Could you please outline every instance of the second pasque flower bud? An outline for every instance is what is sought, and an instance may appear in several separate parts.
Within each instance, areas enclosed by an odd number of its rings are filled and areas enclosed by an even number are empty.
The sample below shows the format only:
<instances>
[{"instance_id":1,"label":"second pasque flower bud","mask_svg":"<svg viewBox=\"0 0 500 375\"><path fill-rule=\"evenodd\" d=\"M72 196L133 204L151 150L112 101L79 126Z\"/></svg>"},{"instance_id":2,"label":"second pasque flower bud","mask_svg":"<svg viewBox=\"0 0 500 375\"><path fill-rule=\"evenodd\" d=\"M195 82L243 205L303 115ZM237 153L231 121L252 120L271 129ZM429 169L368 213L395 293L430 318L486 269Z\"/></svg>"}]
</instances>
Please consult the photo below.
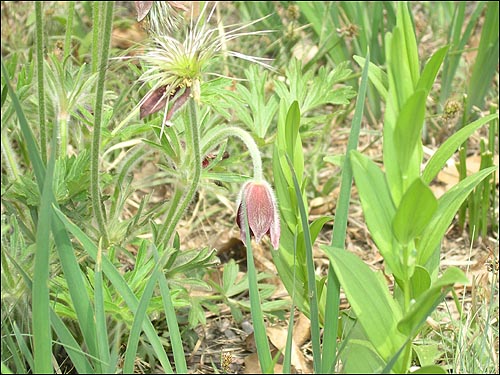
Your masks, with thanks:
<instances>
[{"instance_id":1,"label":"second pasque flower bud","mask_svg":"<svg viewBox=\"0 0 500 375\"><path fill-rule=\"evenodd\" d=\"M246 208L247 219L250 230L250 235L254 236L258 243L265 234L269 235L272 245L276 250L279 246L280 230L280 225L276 199L273 191L270 185L264 181L249 181L243 185L238 198L238 210L236 219L237 223L240 228L241 241L245 242L246 234L244 227L244 205Z\"/></svg>"}]
</instances>

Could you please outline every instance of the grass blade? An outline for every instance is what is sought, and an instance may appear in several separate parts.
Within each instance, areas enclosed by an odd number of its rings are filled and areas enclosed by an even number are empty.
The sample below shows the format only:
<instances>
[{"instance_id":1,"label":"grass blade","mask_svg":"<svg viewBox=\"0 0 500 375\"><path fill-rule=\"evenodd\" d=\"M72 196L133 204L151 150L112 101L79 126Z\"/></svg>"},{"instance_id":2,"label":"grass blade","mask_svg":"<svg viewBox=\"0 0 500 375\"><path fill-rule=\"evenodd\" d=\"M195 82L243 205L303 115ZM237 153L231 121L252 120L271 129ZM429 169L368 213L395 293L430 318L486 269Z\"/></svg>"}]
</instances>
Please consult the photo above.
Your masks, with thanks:
<instances>
[{"instance_id":1,"label":"grass blade","mask_svg":"<svg viewBox=\"0 0 500 375\"><path fill-rule=\"evenodd\" d=\"M470 81L470 85L468 91L468 98L467 107L464 112L469 115L471 110L474 106L482 108L486 95L492 84L492 79L497 69L499 58L499 4L495 1L491 1L486 4L485 20L481 34L481 38L478 52Z\"/></svg>"},{"instance_id":2,"label":"grass blade","mask_svg":"<svg viewBox=\"0 0 500 375\"><path fill-rule=\"evenodd\" d=\"M357 149L358 140L363 116L363 112L368 83L368 74L370 63L370 51L367 51L360 83L360 87L347 148L342 174L340 191L335 216L333 228L331 245L338 248L344 248L347 226L349 204L351 193L353 175L350 157L350 151ZM321 368L323 372L333 372L336 360L338 321L340 298L340 285L331 264L329 264L327 290L323 344L323 355Z\"/></svg>"},{"instance_id":3,"label":"grass blade","mask_svg":"<svg viewBox=\"0 0 500 375\"><path fill-rule=\"evenodd\" d=\"M187 373L187 368L184 350L177 320L177 316L175 310L165 274L161 274L159 278L160 293L161 293L163 305L170 337L170 342L172 347L174 358L175 368L177 373ZM159 257L156 249L153 245L155 260Z\"/></svg>"},{"instance_id":4,"label":"grass blade","mask_svg":"<svg viewBox=\"0 0 500 375\"><path fill-rule=\"evenodd\" d=\"M48 373L52 372L52 365L51 361L52 351L52 339L50 327L49 311L49 290L48 286L49 276L50 242L50 231L52 192L52 180L55 162L53 153L52 152L48 166L45 178L39 213L39 218L37 227L36 240L35 265L34 271L32 297L33 301L32 306L34 353L34 371L37 373ZM56 142L52 142L53 147Z\"/></svg>"},{"instance_id":5,"label":"grass blade","mask_svg":"<svg viewBox=\"0 0 500 375\"><path fill-rule=\"evenodd\" d=\"M67 280L71 296L79 321L80 326L86 343L92 356L97 356L97 352L95 340L95 327L92 321L87 318L88 313L91 309L91 305L90 300L85 290L82 286L85 282L73 251L72 245L64 228L57 219L52 220L52 229L54 238L57 248L64 274ZM33 167L34 172L40 191L43 191L44 180L46 171L43 163L34 137L18 99L11 86L7 71L2 59L1 64L2 71L8 91L17 114L22 133L27 147L28 155ZM49 193L52 195L52 188ZM52 196L51 201L55 202Z\"/></svg>"},{"instance_id":6,"label":"grass blade","mask_svg":"<svg viewBox=\"0 0 500 375\"><path fill-rule=\"evenodd\" d=\"M99 357L105 366L105 372L110 373L110 356L109 349L108 330L106 324L106 318L104 304L103 289L102 266L102 248L99 246L95 267L94 282L95 287L94 292L95 315L96 325L97 341ZM103 369L99 364L100 372L104 373Z\"/></svg>"},{"instance_id":7,"label":"grass blade","mask_svg":"<svg viewBox=\"0 0 500 375\"><path fill-rule=\"evenodd\" d=\"M134 320L130 331L126 349L125 358L123 368L123 373L133 373L137 349L140 336L142 330L143 322L147 317L147 308L153 294L155 284L160 274L159 267L161 262L156 262L156 266L154 268L143 292L136 311L134 315ZM145 241L140 245L143 249L138 251L145 251Z\"/></svg>"},{"instance_id":8,"label":"grass blade","mask_svg":"<svg viewBox=\"0 0 500 375\"><path fill-rule=\"evenodd\" d=\"M132 312L136 313L139 301L119 272L108 258L102 257L102 263L103 271L106 276L112 283L128 305ZM58 209L54 208L58 217L64 225L80 242L92 259L96 262L97 256L97 247L83 231L74 224ZM143 328L165 372L169 373L173 372L168 358L164 350L160 340L150 320L146 318L143 323Z\"/></svg>"},{"instance_id":9,"label":"grass blade","mask_svg":"<svg viewBox=\"0 0 500 375\"><path fill-rule=\"evenodd\" d=\"M61 345L63 345L78 373L93 373L95 372L87 358L85 353L82 352L79 345L76 341L67 327L50 306L50 317L51 323L60 341ZM5 252L22 277L29 290L33 290L33 283L31 279L21 266L18 263L8 252Z\"/></svg>"},{"instance_id":10,"label":"grass blade","mask_svg":"<svg viewBox=\"0 0 500 375\"><path fill-rule=\"evenodd\" d=\"M316 278L315 273L311 239L307 216L301 192L293 166L288 154L286 156L292 176L295 189L295 193L297 200L297 204L299 208L306 250L307 275L308 283L308 292L310 304L311 332L311 337L313 352L313 366L315 374L320 372L322 360L321 360L320 337L319 318L318 295L316 285Z\"/></svg>"}]
</instances>

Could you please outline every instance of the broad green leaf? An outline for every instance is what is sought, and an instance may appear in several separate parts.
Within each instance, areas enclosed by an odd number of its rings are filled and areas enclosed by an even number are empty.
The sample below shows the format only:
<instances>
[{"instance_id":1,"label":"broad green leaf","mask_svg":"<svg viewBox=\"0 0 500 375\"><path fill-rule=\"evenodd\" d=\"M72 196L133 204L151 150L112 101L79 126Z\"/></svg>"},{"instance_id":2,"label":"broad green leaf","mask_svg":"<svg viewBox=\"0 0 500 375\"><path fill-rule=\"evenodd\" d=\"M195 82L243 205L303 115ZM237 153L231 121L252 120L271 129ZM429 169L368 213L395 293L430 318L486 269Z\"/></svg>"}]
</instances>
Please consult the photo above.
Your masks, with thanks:
<instances>
[{"instance_id":1,"label":"broad green leaf","mask_svg":"<svg viewBox=\"0 0 500 375\"><path fill-rule=\"evenodd\" d=\"M365 263L353 254L345 250L323 245L321 247L329 258L342 287L355 313L369 340L384 361L388 361L401 347L407 338L396 329L397 322L403 317L399 306L390 294L384 278L370 269Z\"/></svg>"},{"instance_id":2,"label":"broad green leaf","mask_svg":"<svg viewBox=\"0 0 500 375\"><path fill-rule=\"evenodd\" d=\"M404 104L414 92L415 86L412 78L411 69L409 65L404 36L400 26L398 26L393 29L392 36L390 43L390 55L391 53L390 64L388 60L388 74L391 78L394 86L389 86L389 95L393 95L396 99L395 104L396 113L399 112Z\"/></svg>"},{"instance_id":3,"label":"broad green leaf","mask_svg":"<svg viewBox=\"0 0 500 375\"><path fill-rule=\"evenodd\" d=\"M412 276L410 281L412 289L412 298L415 299L419 297L423 293L428 290L431 285L431 278L428 271L423 267L417 265Z\"/></svg>"},{"instance_id":4,"label":"broad green leaf","mask_svg":"<svg viewBox=\"0 0 500 375\"><path fill-rule=\"evenodd\" d=\"M378 354L376 352L370 342L364 340L354 339L348 339L345 347L341 355L343 367L343 373L350 374L371 374L380 373L385 364Z\"/></svg>"},{"instance_id":5,"label":"broad green leaf","mask_svg":"<svg viewBox=\"0 0 500 375\"><path fill-rule=\"evenodd\" d=\"M438 204L430 188L424 184L422 180L418 177L412 184L403 196L399 206L396 211L393 223L394 234L400 243L405 245L418 236L427 225L436 211Z\"/></svg>"},{"instance_id":6,"label":"broad green leaf","mask_svg":"<svg viewBox=\"0 0 500 375\"><path fill-rule=\"evenodd\" d=\"M379 250L392 271L398 276L403 274L399 262L399 256L393 248L393 236L392 223L396 212L384 174L376 164L371 160L357 151L351 151L352 170L362 205L365 219L371 235Z\"/></svg>"},{"instance_id":7,"label":"broad green leaf","mask_svg":"<svg viewBox=\"0 0 500 375\"><path fill-rule=\"evenodd\" d=\"M417 334L425 320L445 297L455 283L462 283L467 284L469 281L462 271L460 269L453 267L449 267L444 273L427 291L423 293L417 298L415 303L411 306L409 311L398 324L398 330L404 334L413 336Z\"/></svg>"},{"instance_id":8,"label":"broad green leaf","mask_svg":"<svg viewBox=\"0 0 500 375\"><path fill-rule=\"evenodd\" d=\"M440 344L431 341L430 343L420 344L414 344L412 347L417 355L420 365L424 368L428 366L434 366L434 364L442 355L442 351L440 348Z\"/></svg>"},{"instance_id":9,"label":"broad green leaf","mask_svg":"<svg viewBox=\"0 0 500 375\"><path fill-rule=\"evenodd\" d=\"M432 365L428 366L424 366L417 370L412 372L412 374L448 374L448 371L442 367L440 366L435 365Z\"/></svg>"},{"instance_id":10,"label":"broad green leaf","mask_svg":"<svg viewBox=\"0 0 500 375\"><path fill-rule=\"evenodd\" d=\"M414 92L402 106L396 121L394 136L394 144L397 154L397 160L402 180L411 179L405 183L412 183L413 178L419 174L421 161L421 134L424 121L425 111L426 91L419 90Z\"/></svg>"},{"instance_id":11,"label":"broad green leaf","mask_svg":"<svg viewBox=\"0 0 500 375\"><path fill-rule=\"evenodd\" d=\"M421 265L425 264L440 243L453 219L460 206L475 187L483 180L496 170L496 166L481 170L473 175L467 177L454 186L438 200L438 208L429 224L422 233L420 241L417 244L417 263Z\"/></svg>"},{"instance_id":12,"label":"broad green leaf","mask_svg":"<svg viewBox=\"0 0 500 375\"><path fill-rule=\"evenodd\" d=\"M428 184L432 181L442 168L450 157L451 157L461 144L465 142L472 133L482 126L494 119L498 118L498 114L496 113L484 117L473 122L464 127L455 133L446 140L429 160L422 174L422 178L425 183Z\"/></svg>"}]
</instances>

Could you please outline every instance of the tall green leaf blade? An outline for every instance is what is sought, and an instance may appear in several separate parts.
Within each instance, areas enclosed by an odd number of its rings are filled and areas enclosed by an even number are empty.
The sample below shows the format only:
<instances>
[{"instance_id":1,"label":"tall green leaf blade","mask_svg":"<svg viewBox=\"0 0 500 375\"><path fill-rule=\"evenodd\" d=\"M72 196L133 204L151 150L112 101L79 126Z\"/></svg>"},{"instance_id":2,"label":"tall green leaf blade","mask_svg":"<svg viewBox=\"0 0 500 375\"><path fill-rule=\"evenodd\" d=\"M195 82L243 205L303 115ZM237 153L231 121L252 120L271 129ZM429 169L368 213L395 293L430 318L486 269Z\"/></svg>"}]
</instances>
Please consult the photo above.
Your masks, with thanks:
<instances>
[{"instance_id":1,"label":"tall green leaf blade","mask_svg":"<svg viewBox=\"0 0 500 375\"><path fill-rule=\"evenodd\" d=\"M492 120L498 118L498 114L497 113L491 114L475 121L462 128L447 139L432 156L427 163L421 177L425 183L428 184L432 181L443 167L447 161L454 153L469 137L475 131Z\"/></svg>"},{"instance_id":2,"label":"tall green leaf blade","mask_svg":"<svg viewBox=\"0 0 500 375\"><path fill-rule=\"evenodd\" d=\"M110 354L109 349L110 349L106 319L104 296L104 290L101 261L102 257L102 249L99 248L97 259L95 266L94 282L95 288L94 295L95 315L95 319L97 338L97 342L100 362L96 366L101 373L110 373L112 370L112 366L110 362Z\"/></svg>"},{"instance_id":3,"label":"tall green leaf blade","mask_svg":"<svg viewBox=\"0 0 500 375\"><path fill-rule=\"evenodd\" d=\"M349 136L347 148L342 170L341 185L338 201L335 213L335 219L333 227L331 245L340 248L344 247L346 234L349 206L351 196L353 177L351 157L350 151L358 149L357 148L368 84L369 64L363 68L355 111ZM340 285L330 264L328 272L327 290L325 314L325 325L323 347L322 372L328 372L334 370L336 360L338 327L337 323L339 314L340 294ZM370 51L368 49L365 61L370 62Z\"/></svg>"},{"instance_id":4,"label":"tall green leaf blade","mask_svg":"<svg viewBox=\"0 0 500 375\"><path fill-rule=\"evenodd\" d=\"M403 105L397 117L394 135L394 145L396 152L397 162L403 183L403 187L407 184L411 184L415 178L419 175L422 156L421 135L425 114L425 104L427 93L423 90L416 90Z\"/></svg>"},{"instance_id":5,"label":"tall green leaf blade","mask_svg":"<svg viewBox=\"0 0 500 375\"><path fill-rule=\"evenodd\" d=\"M172 348L174 358L175 368L177 373L187 373L186 360L176 314L169 286L168 287L167 276L165 273L161 273L158 280L160 288L165 315L170 337L170 341ZM156 247L152 246L155 261L159 262L159 255Z\"/></svg>"},{"instance_id":6,"label":"tall green leaf blade","mask_svg":"<svg viewBox=\"0 0 500 375\"><path fill-rule=\"evenodd\" d=\"M440 243L460 206L475 187L483 180L496 170L496 167L491 167L480 171L472 175L467 177L454 186L438 200L438 207L432 220L422 233L421 239L417 245L417 261L421 266L425 264Z\"/></svg>"},{"instance_id":7,"label":"tall green leaf blade","mask_svg":"<svg viewBox=\"0 0 500 375\"><path fill-rule=\"evenodd\" d=\"M313 352L313 365L315 372L320 372L322 362L321 358L322 354L320 348L319 308L318 307L318 303L319 297L316 282L316 275L314 269L313 252L310 231L306 209L303 201L300 187L290 158L286 155L288 164L292 175L301 221L304 238L306 257L308 289L311 326L311 337Z\"/></svg>"},{"instance_id":8,"label":"tall green leaf blade","mask_svg":"<svg viewBox=\"0 0 500 375\"><path fill-rule=\"evenodd\" d=\"M449 47L445 46L435 52L425 66L423 70L417 85L416 90L422 89L428 94L432 88L440 67L445 57Z\"/></svg>"},{"instance_id":9,"label":"tall green leaf blade","mask_svg":"<svg viewBox=\"0 0 500 375\"><path fill-rule=\"evenodd\" d=\"M486 7L485 20L482 29L478 52L470 81L468 92L468 99L466 113L469 113L473 106L482 107L484 102L486 93L492 84L492 78L497 70L499 58L499 5L497 1L488 1Z\"/></svg>"},{"instance_id":10,"label":"tall green leaf blade","mask_svg":"<svg viewBox=\"0 0 500 375\"><path fill-rule=\"evenodd\" d=\"M303 166L300 162L300 159L296 161L295 150L298 149L297 144L297 140L299 132L300 122L300 113L298 101L294 101L291 105L288 111L285 122L285 129L286 151L290 157L294 162L294 167L298 175L302 177L303 170ZM300 146L299 146L301 151L301 144Z\"/></svg>"},{"instance_id":11,"label":"tall green leaf blade","mask_svg":"<svg viewBox=\"0 0 500 375\"><path fill-rule=\"evenodd\" d=\"M401 51L404 55L403 65L407 65L411 75L400 77L404 79L411 77L411 82L414 88L416 87L420 76L420 69L417 44L410 11L409 10L409 4L401 2L398 5L397 24L400 25L404 40L403 47Z\"/></svg>"},{"instance_id":12,"label":"tall green leaf blade","mask_svg":"<svg viewBox=\"0 0 500 375\"><path fill-rule=\"evenodd\" d=\"M402 275L398 251L394 249L392 224L396 211L384 173L378 168L374 162L367 157L356 151L351 151L351 158L354 177L362 205L365 218L368 228L373 239L391 270L397 275Z\"/></svg>"}]
</instances>

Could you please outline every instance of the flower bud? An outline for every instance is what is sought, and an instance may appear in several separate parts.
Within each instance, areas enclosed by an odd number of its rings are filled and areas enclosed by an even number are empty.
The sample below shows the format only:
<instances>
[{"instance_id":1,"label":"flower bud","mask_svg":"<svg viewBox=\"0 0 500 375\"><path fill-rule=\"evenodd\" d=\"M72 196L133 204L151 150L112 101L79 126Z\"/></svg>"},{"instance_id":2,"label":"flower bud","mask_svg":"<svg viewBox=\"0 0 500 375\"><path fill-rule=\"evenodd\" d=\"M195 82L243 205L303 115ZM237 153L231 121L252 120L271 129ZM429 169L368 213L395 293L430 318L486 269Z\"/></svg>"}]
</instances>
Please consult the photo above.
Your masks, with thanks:
<instances>
[{"instance_id":1,"label":"flower bud","mask_svg":"<svg viewBox=\"0 0 500 375\"><path fill-rule=\"evenodd\" d=\"M270 185L264 181L249 181L243 185L238 198L238 208L236 220L240 230L240 235L243 242L246 240L246 234L244 226L244 217L245 211L242 207L246 207L247 220L250 231L250 235L255 237L258 243L264 235L268 234L270 238L272 246L276 249L279 247L280 229L279 217L275 195Z\"/></svg>"}]
</instances>

